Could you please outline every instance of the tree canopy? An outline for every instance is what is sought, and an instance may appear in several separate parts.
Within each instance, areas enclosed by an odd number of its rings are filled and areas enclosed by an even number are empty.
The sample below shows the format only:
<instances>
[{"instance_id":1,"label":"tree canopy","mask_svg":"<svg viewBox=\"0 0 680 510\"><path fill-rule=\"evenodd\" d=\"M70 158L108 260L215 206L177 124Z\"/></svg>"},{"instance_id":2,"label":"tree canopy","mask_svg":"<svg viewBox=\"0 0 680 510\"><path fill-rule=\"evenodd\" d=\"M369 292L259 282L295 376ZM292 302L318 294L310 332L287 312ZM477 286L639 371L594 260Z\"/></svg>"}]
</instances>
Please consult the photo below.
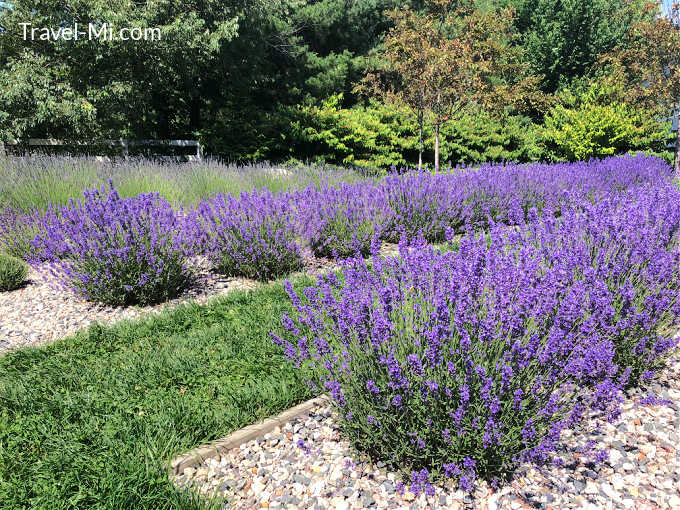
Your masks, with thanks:
<instances>
[{"instance_id":1,"label":"tree canopy","mask_svg":"<svg viewBox=\"0 0 680 510\"><path fill-rule=\"evenodd\" d=\"M503 105L492 114L510 125L524 125L526 120L540 126L554 99L553 94L580 80L596 78L603 55L630 50L636 44L631 29L642 22L655 23L641 0L191 0L185 2L116 0L14 0L0 4L0 140L53 137L73 139L132 138L198 138L210 153L234 160L291 158L301 146L310 148L309 139L300 139L316 122L310 112L321 112L331 98L339 98L336 108L368 112L372 107L355 87L369 71L384 67L389 59L392 29L403 21L404 13L432 21L413 27L413 34L427 39L426 29L433 27L440 40L431 42L429 83L439 80L439 95L428 96L429 113L437 111L441 123L463 103L475 106ZM66 28L74 25L87 26L158 28L161 40L33 40L23 37L24 28ZM482 55L470 51L454 54L455 40L462 44L486 43ZM466 23L475 29L461 32L468 40L456 35L456 27ZM409 87L402 87L401 94L418 94ZM458 65L468 57L473 66ZM476 76L474 88L466 79ZM424 151L431 150L426 136ZM474 90L480 93L467 102ZM397 144L411 147L411 141Z\"/></svg>"}]
</instances>

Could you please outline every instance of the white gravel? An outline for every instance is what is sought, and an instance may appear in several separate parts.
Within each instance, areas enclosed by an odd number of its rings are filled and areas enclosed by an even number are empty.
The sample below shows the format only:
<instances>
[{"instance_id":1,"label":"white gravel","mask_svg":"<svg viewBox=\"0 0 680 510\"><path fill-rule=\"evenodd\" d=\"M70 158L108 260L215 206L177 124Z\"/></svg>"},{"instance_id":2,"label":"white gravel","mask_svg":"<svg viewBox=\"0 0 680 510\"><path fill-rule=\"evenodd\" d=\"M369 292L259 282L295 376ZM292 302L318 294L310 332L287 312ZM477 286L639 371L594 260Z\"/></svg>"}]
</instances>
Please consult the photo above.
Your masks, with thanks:
<instances>
[{"instance_id":1,"label":"white gravel","mask_svg":"<svg viewBox=\"0 0 680 510\"><path fill-rule=\"evenodd\" d=\"M78 298L69 292L55 290L54 278L45 271L31 269L26 286L14 291L0 293L0 351L18 348L29 345L36 345L62 338L88 326L94 322L108 324L124 319L134 318L147 313L158 312L169 306L190 300L201 302L236 289L251 289L259 284L255 281L239 278L229 278L213 274L203 270L200 275L200 280L194 288L189 289L181 296L171 301L157 305L142 307L111 307L88 302Z\"/></svg>"},{"instance_id":2,"label":"white gravel","mask_svg":"<svg viewBox=\"0 0 680 510\"><path fill-rule=\"evenodd\" d=\"M204 261L196 260L195 264L199 279L194 287L186 291L182 296L167 302L152 306L114 307L101 305L83 300L69 292L58 290L55 280L46 269L42 270L31 268L26 284L22 288L9 292L0 292L0 352L31 345L35 346L65 337L87 327L94 322L109 324L120 320L135 318L148 313L156 313L168 307L191 300L200 303L233 290L254 289L260 282L243 278L227 277L213 273L207 267ZM311 275L319 274L338 267L337 262L329 259L307 257L305 261L304 272ZM396 245L385 243L380 251L384 256L399 253Z\"/></svg>"},{"instance_id":3,"label":"white gravel","mask_svg":"<svg viewBox=\"0 0 680 510\"><path fill-rule=\"evenodd\" d=\"M408 489L402 497L394 488L401 476L356 457L337 429L331 408L325 406L266 435L194 468L189 468L173 479L176 485L209 496L224 498L223 508L244 509L270 508L311 509L398 509L402 510L479 508L492 510L511 509L627 509L680 509L680 360L674 359L667 370L644 390L633 390L627 395L622 414L616 423L610 424L591 417L576 431L567 431L564 437L567 446L560 454L567 460L563 467L546 466L539 468L528 465L520 466L511 481L497 491L483 482L472 495L454 490L451 484L437 487L434 497L414 496ZM597 466L578 450L588 439L610 452L609 460ZM648 392L671 402L664 405L644 405L643 400Z\"/></svg>"}]
</instances>

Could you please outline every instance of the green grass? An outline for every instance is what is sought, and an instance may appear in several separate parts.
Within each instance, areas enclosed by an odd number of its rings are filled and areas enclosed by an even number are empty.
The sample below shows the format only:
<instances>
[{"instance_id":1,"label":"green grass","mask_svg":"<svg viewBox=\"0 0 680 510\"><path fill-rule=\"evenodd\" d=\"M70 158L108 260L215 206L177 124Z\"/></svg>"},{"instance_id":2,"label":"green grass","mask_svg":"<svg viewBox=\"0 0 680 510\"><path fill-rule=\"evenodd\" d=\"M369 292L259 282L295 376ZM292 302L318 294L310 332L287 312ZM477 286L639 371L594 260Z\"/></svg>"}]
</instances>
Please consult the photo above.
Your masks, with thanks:
<instances>
[{"instance_id":1,"label":"green grass","mask_svg":"<svg viewBox=\"0 0 680 510\"><path fill-rule=\"evenodd\" d=\"M191 494L178 492L168 481L166 468L171 457L290 407L311 396L307 387L269 338L268 332L281 330L280 317L291 305L281 285L275 282L248 293L239 291L203 306L186 304L155 317L108 327L93 326L88 331L40 348L27 348L0 356L0 509L197 509L206 507ZM296 279L296 286L310 285L311 279Z\"/></svg>"}]
</instances>

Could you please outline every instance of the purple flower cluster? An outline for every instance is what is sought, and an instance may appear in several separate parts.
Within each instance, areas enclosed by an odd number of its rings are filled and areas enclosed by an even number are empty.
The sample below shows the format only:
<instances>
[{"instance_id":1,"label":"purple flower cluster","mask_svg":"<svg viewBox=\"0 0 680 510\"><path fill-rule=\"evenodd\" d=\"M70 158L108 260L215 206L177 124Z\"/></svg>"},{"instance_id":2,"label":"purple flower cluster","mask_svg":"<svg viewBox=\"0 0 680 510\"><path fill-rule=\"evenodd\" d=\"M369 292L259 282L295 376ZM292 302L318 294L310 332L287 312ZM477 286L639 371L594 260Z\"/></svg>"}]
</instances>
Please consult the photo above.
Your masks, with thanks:
<instances>
[{"instance_id":1,"label":"purple flower cluster","mask_svg":"<svg viewBox=\"0 0 680 510\"><path fill-rule=\"evenodd\" d=\"M284 316L285 337L272 336L294 363L312 374L310 381L317 391L329 393L341 416L344 433L357 448L412 473L412 489L430 491L430 480L440 476L453 477L468 491L478 476L493 480L507 475L519 461L545 462L553 456L563 430L574 425L587 410L615 417L622 388L649 374L678 342L669 335L680 310L680 253L676 248L680 219L680 192L669 184L638 184L631 178L629 191L598 192L600 200L594 201L585 188L559 194L561 216L543 215L533 206L511 226L489 220L487 233L465 235L456 251L443 253L425 245L421 237L409 246L403 238L398 259L374 257L369 266L359 257L344 262L341 276L329 274L297 296L289 283L286 287L297 312L295 317Z\"/></svg>"},{"instance_id":2,"label":"purple flower cluster","mask_svg":"<svg viewBox=\"0 0 680 510\"><path fill-rule=\"evenodd\" d=\"M535 208L542 214L560 214L565 190L595 199L603 193L625 189L643 182L654 183L668 181L669 167L659 158L641 156L623 156L585 162L548 164L483 164L477 169L455 169L447 173L437 174L408 172L403 175L387 177L382 184L386 204L385 209L391 213L382 228L383 238L397 243L404 233L410 240L421 234L427 240L433 242L444 240L449 229L461 233L472 228L484 227L491 221L513 224L524 221L530 209Z\"/></svg>"},{"instance_id":3,"label":"purple flower cluster","mask_svg":"<svg viewBox=\"0 0 680 510\"><path fill-rule=\"evenodd\" d=\"M245 192L237 196L219 194L211 200L199 204L196 210L189 214L188 226L196 245L197 251L206 255L216 267L217 271L227 275L243 276L264 281L273 279L300 269L303 265L302 248L296 237L294 217L286 195L275 195L265 189L260 191Z\"/></svg>"},{"instance_id":4,"label":"purple flower cluster","mask_svg":"<svg viewBox=\"0 0 680 510\"><path fill-rule=\"evenodd\" d=\"M370 252L371 246L380 236L380 230L386 216L384 198L381 187L368 182L353 184L342 184L334 187L324 186L319 189L312 187L288 194L292 206L295 211L300 235L306 240L315 256L322 257L345 258L360 253L365 256Z\"/></svg>"},{"instance_id":5,"label":"purple flower cluster","mask_svg":"<svg viewBox=\"0 0 680 510\"><path fill-rule=\"evenodd\" d=\"M28 213L11 209L0 210L0 244L7 253L50 261L67 285L89 299L119 304L152 302L175 295L189 280L184 260L191 255L205 256L223 273L267 280L285 275L302 267L303 254L310 251L317 257L347 258L360 254L365 256L383 240L415 239L421 237L429 241L443 241L448 234L489 228L494 224L523 225L530 217L559 217L574 199L586 198L596 204L614 192L645 184L662 184L668 181L670 168L658 157L626 156L573 164L484 165L479 168L461 168L439 174L407 172L380 180L334 185L325 184L277 194L265 190L243 193L239 196L219 195L186 212L175 213L167 202L152 194L122 200L112 188L107 199L104 192L87 192L85 202Z\"/></svg>"},{"instance_id":6,"label":"purple flower cluster","mask_svg":"<svg viewBox=\"0 0 680 510\"><path fill-rule=\"evenodd\" d=\"M7 207L0 210L0 250L11 256L22 259L26 258L26 255L33 252L31 241L35 236L44 231L42 227L44 213L37 209L33 209L27 212L22 211L14 207Z\"/></svg>"},{"instance_id":7,"label":"purple flower cluster","mask_svg":"<svg viewBox=\"0 0 680 510\"><path fill-rule=\"evenodd\" d=\"M32 244L34 251L29 261L36 265L46 261L64 286L86 299L114 305L146 304L164 301L177 295L190 283L192 275L187 265L187 258L190 254L186 247L185 228L169 203L155 194L142 194L133 198L120 198L111 183L110 190L85 191L85 199L77 203L73 201L67 206L51 207L42 218L44 230L33 239Z\"/></svg>"}]
</instances>

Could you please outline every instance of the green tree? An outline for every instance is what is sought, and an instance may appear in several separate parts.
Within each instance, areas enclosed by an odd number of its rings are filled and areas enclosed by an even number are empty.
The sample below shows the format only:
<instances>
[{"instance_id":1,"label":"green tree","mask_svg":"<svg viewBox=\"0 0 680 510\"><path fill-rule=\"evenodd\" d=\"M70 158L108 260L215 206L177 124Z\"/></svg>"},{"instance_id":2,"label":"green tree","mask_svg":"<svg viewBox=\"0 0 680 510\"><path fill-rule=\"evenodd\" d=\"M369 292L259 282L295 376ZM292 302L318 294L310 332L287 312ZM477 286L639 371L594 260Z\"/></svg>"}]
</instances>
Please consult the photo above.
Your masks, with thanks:
<instances>
[{"instance_id":1,"label":"green tree","mask_svg":"<svg viewBox=\"0 0 680 510\"><path fill-rule=\"evenodd\" d=\"M408 106L415 115L419 129L419 157L418 168L422 168L423 138L425 120L429 118L434 130L435 141L434 166L439 169L441 128L445 123L472 108L484 108L498 111L524 102L534 93L538 79L527 74L526 67L522 62L521 51L513 44L512 21L513 11L476 10L471 2L453 2L449 0L432 0L428 12L420 13L407 9L391 11L390 15L395 24L385 37L380 53L381 63L367 75L358 89L381 98L391 104Z\"/></svg>"},{"instance_id":2,"label":"green tree","mask_svg":"<svg viewBox=\"0 0 680 510\"><path fill-rule=\"evenodd\" d=\"M174 133L191 131L198 123L204 73L209 70L215 55L236 35L241 7L232 2L226 3L215 0L202 0L195 2L175 2L168 0L139 3L131 0L62 2L54 0L45 0L36 8L35 1L13 0L12 8L0 10L0 74L3 81L13 80L20 89L24 84L36 91L38 98L56 89L72 90L74 95L85 98L93 108L102 134L106 136L131 135L166 138ZM85 28L91 23L100 27L104 22L116 30L127 27L151 27L160 29L161 39L156 41L92 40L34 40L24 37L24 29L47 28L72 27L76 23ZM36 81L27 73L15 73L36 59L52 71L42 73L46 79ZM14 120L14 125L34 126L30 134L41 135L50 130L48 123L27 119L23 122ZM11 110L13 103L0 105L5 117L13 118L33 111L37 107ZM46 87L43 92L37 91L40 85ZM4 130L13 128L5 123ZM75 130L74 137L83 134Z\"/></svg>"},{"instance_id":3,"label":"green tree","mask_svg":"<svg viewBox=\"0 0 680 510\"><path fill-rule=\"evenodd\" d=\"M46 58L29 52L17 58L8 58L4 71L0 73L0 135L0 141L9 141L22 138L26 135L38 133L47 137L60 138L89 138L95 136L99 131L95 116L95 108L87 98L72 88L66 78L70 72L62 65L54 65Z\"/></svg>"},{"instance_id":4,"label":"green tree","mask_svg":"<svg viewBox=\"0 0 680 510\"><path fill-rule=\"evenodd\" d=\"M568 84L570 80L588 74L600 55L617 45L625 35L632 22L640 15L642 0L569 0L505 0L501 3L513 5L517 9L516 26L522 35L527 59L534 74L544 76L543 86L545 91L554 92L562 85ZM632 3L635 9L628 8Z\"/></svg>"},{"instance_id":5,"label":"green tree","mask_svg":"<svg viewBox=\"0 0 680 510\"><path fill-rule=\"evenodd\" d=\"M657 112L662 116L674 108L680 111L680 3L654 2L646 5L646 17L632 25L619 45L611 51L602 56L602 62L609 71L615 73L617 77L626 88L631 101ZM676 176L680 177L680 129L677 130L675 145L674 168Z\"/></svg>"},{"instance_id":6,"label":"green tree","mask_svg":"<svg viewBox=\"0 0 680 510\"><path fill-rule=\"evenodd\" d=\"M231 159L275 158L287 155L285 139L290 129L288 107L297 104L318 105L330 95L343 93L344 106L354 105L353 84L364 72L364 56L376 45L391 22L382 11L406 5L421 7L422 2L403 0L209 0L137 2L130 0L93 0L45 1L14 0L10 9L0 9L0 78L17 89L0 107L1 130L14 136L47 136L54 132L74 137L200 138L211 150ZM160 27L162 35L161 41L24 41L19 23L30 22L33 27L54 27L106 22L117 27ZM37 97L44 97L56 90L66 91L54 101L65 101L62 111L73 110L67 116L51 106L49 112L34 100L21 99L21 89L35 91ZM23 83L30 73L17 72L39 59L42 77ZM81 113L70 98L81 98L94 109ZM69 118L80 123L81 128L66 129ZM96 122L92 125L82 123L93 115ZM42 107L42 118L33 118Z\"/></svg>"}]
</instances>

